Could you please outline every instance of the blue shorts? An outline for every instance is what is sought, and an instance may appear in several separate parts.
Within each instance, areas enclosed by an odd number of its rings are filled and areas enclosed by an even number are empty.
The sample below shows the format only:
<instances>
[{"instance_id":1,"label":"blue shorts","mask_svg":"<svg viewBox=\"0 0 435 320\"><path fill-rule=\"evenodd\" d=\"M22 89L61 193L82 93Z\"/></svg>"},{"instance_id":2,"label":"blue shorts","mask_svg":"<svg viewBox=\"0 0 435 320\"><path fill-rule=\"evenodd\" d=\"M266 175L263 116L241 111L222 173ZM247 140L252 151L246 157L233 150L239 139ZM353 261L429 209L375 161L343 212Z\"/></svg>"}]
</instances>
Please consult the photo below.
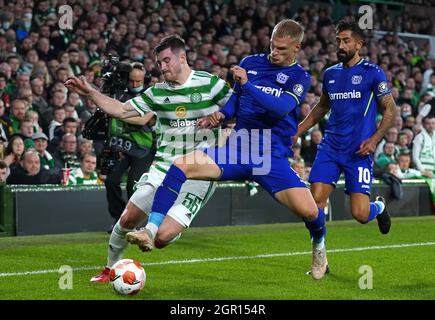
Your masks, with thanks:
<instances>
[{"instance_id":1,"label":"blue shorts","mask_svg":"<svg viewBox=\"0 0 435 320\"><path fill-rule=\"evenodd\" d=\"M362 193L370 196L373 172L373 156L370 155L362 157L355 154L348 154L336 153L326 150L318 149L317 154L312 167L309 178L309 182L312 183L319 182L327 184L331 184L335 186L342 172L344 173L345 179L345 186L344 190L346 194L357 193Z\"/></svg>"},{"instance_id":2,"label":"blue shorts","mask_svg":"<svg viewBox=\"0 0 435 320\"><path fill-rule=\"evenodd\" d=\"M255 181L272 195L280 191L291 188L307 188L307 184L296 173L291 166L287 158L283 157L275 157L269 154L268 156L263 155L263 162L259 161L259 157L255 157L250 154L245 152L241 152L239 148L235 147L231 147L229 143L226 143L225 146L203 149L202 151L212 158L221 170L221 175L218 180L222 181L233 180L237 180L242 181L246 180Z\"/></svg>"}]
</instances>

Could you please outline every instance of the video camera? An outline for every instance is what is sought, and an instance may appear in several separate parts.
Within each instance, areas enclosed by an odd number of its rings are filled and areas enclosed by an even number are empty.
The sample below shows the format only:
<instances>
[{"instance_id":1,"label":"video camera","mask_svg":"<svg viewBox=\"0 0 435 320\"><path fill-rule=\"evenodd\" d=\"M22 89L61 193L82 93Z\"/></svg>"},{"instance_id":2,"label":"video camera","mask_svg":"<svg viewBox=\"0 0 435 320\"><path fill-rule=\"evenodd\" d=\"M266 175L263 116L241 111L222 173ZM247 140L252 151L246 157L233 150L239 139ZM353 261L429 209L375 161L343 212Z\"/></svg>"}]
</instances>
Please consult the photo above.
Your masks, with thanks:
<instances>
[{"instance_id":1,"label":"video camera","mask_svg":"<svg viewBox=\"0 0 435 320\"><path fill-rule=\"evenodd\" d=\"M127 101L130 97L128 95L128 89L129 75L132 69L131 64L120 62L119 57L109 54L107 59L103 60L101 73L102 75L103 83L100 89L102 93L120 101L123 102ZM91 118L85 122L82 134L84 138L92 140L100 140L104 141L108 139L109 133L110 117L104 112L98 108ZM99 166L102 173L106 174L115 166L118 159L118 153L113 150L106 141L100 160Z\"/></svg>"},{"instance_id":2,"label":"video camera","mask_svg":"<svg viewBox=\"0 0 435 320\"><path fill-rule=\"evenodd\" d=\"M119 57L109 54L107 59L104 60L102 64L102 68L101 72L103 81L101 92L110 96L118 100L127 89L129 80L129 75L132 70L132 66L127 63L119 62Z\"/></svg>"}]
</instances>

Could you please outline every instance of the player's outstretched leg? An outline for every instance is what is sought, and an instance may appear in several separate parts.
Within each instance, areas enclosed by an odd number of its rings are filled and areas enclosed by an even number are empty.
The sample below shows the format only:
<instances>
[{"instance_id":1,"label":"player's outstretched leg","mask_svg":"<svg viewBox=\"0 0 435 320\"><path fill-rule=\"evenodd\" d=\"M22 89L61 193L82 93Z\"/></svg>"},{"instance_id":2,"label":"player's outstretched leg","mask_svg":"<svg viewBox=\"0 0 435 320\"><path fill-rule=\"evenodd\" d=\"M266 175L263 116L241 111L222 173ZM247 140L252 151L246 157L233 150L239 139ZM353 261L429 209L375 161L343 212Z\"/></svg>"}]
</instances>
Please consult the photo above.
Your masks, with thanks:
<instances>
[{"instance_id":1,"label":"player's outstretched leg","mask_svg":"<svg viewBox=\"0 0 435 320\"><path fill-rule=\"evenodd\" d=\"M377 196L376 199L375 204L378 203L383 204L383 209L380 214L376 215L376 218L378 222L378 226L381 233L384 234L388 234L391 227L391 219L387 209L386 204L385 198L381 196Z\"/></svg>"},{"instance_id":2,"label":"player's outstretched leg","mask_svg":"<svg viewBox=\"0 0 435 320\"><path fill-rule=\"evenodd\" d=\"M125 234L132 229L123 228L120 224L120 220L118 220L113 229L110 238L109 242L108 255L108 263L104 268L101 273L91 278L90 282L97 283L102 283L109 282L109 277L110 269L115 263L121 259L126 247L127 247L128 243L125 239Z\"/></svg>"},{"instance_id":3,"label":"player's outstretched leg","mask_svg":"<svg viewBox=\"0 0 435 320\"><path fill-rule=\"evenodd\" d=\"M312 244L312 255L311 274L314 279L319 280L323 278L326 273L329 273L328 260L327 262L325 239L326 235L325 216L323 208L318 208L318 214L316 219L310 220L304 219L306 226L310 233Z\"/></svg>"},{"instance_id":4,"label":"player's outstretched leg","mask_svg":"<svg viewBox=\"0 0 435 320\"><path fill-rule=\"evenodd\" d=\"M91 278L90 282L96 283L100 283L109 282L109 276L110 268L118 261L122 259L124 251L128 245L128 243L125 238L126 234L131 231L132 231L134 227L138 225L143 221L145 214L138 208L130 202L129 202L120 219L118 220L113 229L109 240L108 253L108 259L107 264L104 268L101 273Z\"/></svg>"}]
</instances>

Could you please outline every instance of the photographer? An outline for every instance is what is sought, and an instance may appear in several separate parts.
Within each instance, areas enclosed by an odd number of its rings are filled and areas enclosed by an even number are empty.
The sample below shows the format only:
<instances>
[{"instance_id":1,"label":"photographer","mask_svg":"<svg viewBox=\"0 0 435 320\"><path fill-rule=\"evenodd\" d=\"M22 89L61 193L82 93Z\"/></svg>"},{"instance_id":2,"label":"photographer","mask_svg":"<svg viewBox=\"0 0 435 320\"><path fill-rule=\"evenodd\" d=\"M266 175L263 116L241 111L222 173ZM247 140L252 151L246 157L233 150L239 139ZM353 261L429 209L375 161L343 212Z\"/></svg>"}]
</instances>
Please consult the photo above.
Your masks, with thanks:
<instances>
[{"instance_id":1,"label":"photographer","mask_svg":"<svg viewBox=\"0 0 435 320\"><path fill-rule=\"evenodd\" d=\"M148 171L152 163L154 157L155 151L153 147L153 134L150 127L143 118L139 118L135 124L128 123L114 118L110 118L109 125L109 145L112 151L118 152L119 158L114 167L108 173L105 182L108 205L109 211L115 222L119 219L126 205L120 185L123 175L128 171L127 182L127 195L129 199L133 193L133 187L136 180L137 182L143 173ZM141 94L145 91L144 85L145 75L145 70L142 64L138 63L132 63L132 69L129 74L128 91L122 95L120 101L125 102L130 99ZM107 232L112 230L112 226Z\"/></svg>"},{"instance_id":2,"label":"photographer","mask_svg":"<svg viewBox=\"0 0 435 320\"><path fill-rule=\"evenodd\" d=\"M110 117L99 109L93 115L86 123L82 134L85 138L93 140L104 140L104 148L99 158L99 168L102 175L106 175L105 183L109 214L117 221L120 217L126 205L120 185L123 177L127 172L127 195L129 199L133 192L133 186L143 173L148 171L153 161L155 152L154 137L149 119L142 117L134 117L121 120ZM140 95L144 92L145 70L142 64L137 62L130 64L119 62L118 58L110 56L104 62L102 73L104 82L100 92L105 95L117 100L121 103ZM111 232L112 227L107 231Z\"/></svg>"}]
</instances>

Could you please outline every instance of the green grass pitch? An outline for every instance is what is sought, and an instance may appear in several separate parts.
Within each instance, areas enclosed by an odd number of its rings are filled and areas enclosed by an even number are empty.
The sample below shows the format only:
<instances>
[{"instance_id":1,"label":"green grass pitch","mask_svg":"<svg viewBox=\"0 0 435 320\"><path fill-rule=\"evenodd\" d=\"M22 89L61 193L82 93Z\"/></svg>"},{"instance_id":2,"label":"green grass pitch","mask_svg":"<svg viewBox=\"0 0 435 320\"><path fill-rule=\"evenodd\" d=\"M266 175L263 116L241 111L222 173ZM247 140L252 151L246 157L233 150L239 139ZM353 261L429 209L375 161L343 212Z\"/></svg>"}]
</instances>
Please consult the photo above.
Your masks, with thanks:
<instances>
[{"instance_id":1,"label":"green grass pitch","mask_svg":"<svg viewBox=\"0 0 435 320\"><path fill-rule=\"evenodd\" d=\"M328 222L327 237L328 259L332 272L320 281L314 281L306 272L310 268L311 259L308 233L302 223L200 228L193 228L187 231L178 242L163 249L143 254L136 246L129 246L124 257L133 259L143 264L147 274L147 281L143 290L136 296L121 296L115 293L108 284L90 284L89 279L99 272L106 261L108 236L105 232L55 235L0 238L0 299L61 299L65 300L88 299L196 300L245 299L283 300L304 299L403 299L430 300L435 299L435 217L395 218L389 235L379 234L376 222L361 226L355 221ZM64 274L59 272L59 268L65 265L72 267L72 289L60 289L59 284Z\"/></svg>"}]
</instances>

